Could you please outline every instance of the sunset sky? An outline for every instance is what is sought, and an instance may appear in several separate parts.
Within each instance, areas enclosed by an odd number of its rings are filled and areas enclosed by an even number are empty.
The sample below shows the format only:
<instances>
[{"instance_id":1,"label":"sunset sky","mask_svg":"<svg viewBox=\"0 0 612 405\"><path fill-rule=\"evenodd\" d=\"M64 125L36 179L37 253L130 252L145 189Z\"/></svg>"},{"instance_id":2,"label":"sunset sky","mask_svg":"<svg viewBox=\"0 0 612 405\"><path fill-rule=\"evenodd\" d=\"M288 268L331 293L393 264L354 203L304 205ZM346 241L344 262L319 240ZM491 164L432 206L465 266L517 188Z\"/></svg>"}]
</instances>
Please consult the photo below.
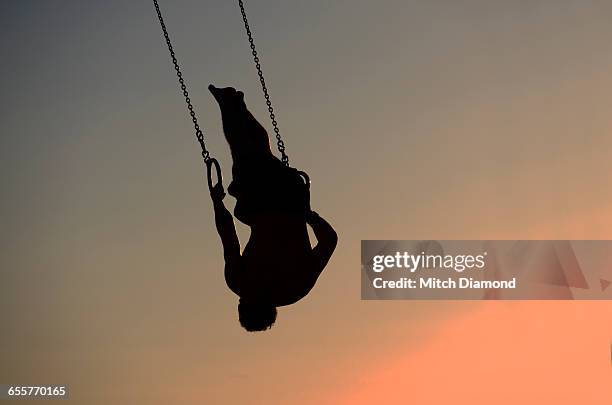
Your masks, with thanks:
<instances>
[{"instance_id":1,"label":"sunset sky","mask_svg":"<svg viewBox=\"0 0 612 405\"><path fill-rule=\"evenodd\" d=\"M0 1L0 185L0 384L68 384L73 404L357 404L364 403L467 404L514 403L608 404L611 378L612 306L611 302L381 302L360 300L360 240L370 239L612 239L612 113L612 3L601 1L543 0L525 1L388 1L259 0L245 2L291 164L308 172L312 180L312 207L333 224L341 238L335 254L310 295L293 306L280 308L276 325L268 333L248 334L237 323L236 296L224 285L222 256L198 147L151 1ZM159 0L212 155L219 159L229 184L230 153L223 138L219 109L206 89L209 83L240 88L251 111L271 130L236 1ZM239 227L244 247L249 228Z\"/></svg>"}]
</instances>

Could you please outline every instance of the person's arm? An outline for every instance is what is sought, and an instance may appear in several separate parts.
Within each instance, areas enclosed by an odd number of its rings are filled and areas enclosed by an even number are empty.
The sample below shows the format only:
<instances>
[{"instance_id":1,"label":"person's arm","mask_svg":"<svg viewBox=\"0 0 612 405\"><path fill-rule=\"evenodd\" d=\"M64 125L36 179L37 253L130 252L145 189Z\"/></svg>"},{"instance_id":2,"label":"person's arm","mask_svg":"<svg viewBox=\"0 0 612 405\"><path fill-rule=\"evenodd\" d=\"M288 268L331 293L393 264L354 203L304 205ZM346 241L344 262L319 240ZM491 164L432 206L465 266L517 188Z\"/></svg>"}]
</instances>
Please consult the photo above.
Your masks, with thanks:
<instances>
[{"instance_id":1,"label":"person's arm","mask_svg":"<svg viewBox=\"0 0 612 405\"><path fill-rule=\"evenodd\" d=\"M324 269L332 255L337 244L338 238L336 233L332 226L328 222L322 218L314 211L310 211L306 216L306 220L313 230L318 243L313 249L313 254L316 261L316 269L319 273Z\"/></svg>"},{"instance_id":2,"label":"person's arm","mask_svg":"<svg viewBox=\"0 0 612 405\"><path fill-rule=\"evenodd\" d=\"M239 271L240 267L240 246L235 227L233 217L224 205L223 200L225 193L223 187L219 182L211 191L211 197L213 201L213 205L215 216L215 222L217 230L222 242L223 247L225 264L224 269L224 277L229 288L238 295L240 295Z\"/></svg>"},{"instance_id":3,"label":"person's arm","mask_svg":"<svg viewBox=\"0 0 612 405\"><path fill-rule=\"evenodd\" d=\"M223 200L225 193L222 186L218 183L211 191L211 197L213 201L213 205L215 216L215 222L217 230L222 242L224 253L224 258L227 266L232 266L237 262L240 257L240 246L235 227L233 217L224 205Z\"/></svg>"}]
</instances>

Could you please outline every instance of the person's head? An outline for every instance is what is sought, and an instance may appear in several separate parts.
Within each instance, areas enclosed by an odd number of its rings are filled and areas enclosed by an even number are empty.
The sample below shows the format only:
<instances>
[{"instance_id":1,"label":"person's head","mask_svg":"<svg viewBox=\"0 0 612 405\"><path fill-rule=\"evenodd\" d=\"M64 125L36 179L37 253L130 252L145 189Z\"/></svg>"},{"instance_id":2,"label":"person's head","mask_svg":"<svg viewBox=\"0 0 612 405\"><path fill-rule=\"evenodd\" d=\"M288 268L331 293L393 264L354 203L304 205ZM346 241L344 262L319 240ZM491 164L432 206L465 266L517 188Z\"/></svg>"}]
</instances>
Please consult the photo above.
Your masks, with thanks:
<instances>
[{"instance_id":1,"label":"person's head","mask_svg":"<svg viewBox=\"0 0 612 405\"><path fill-rule=\"evenodd\" d=\"M238 306L239 319L241 326L249 332L264 331L272 327L276 320L277 314L277 310L275 306L269 304L253 301L240 299Z\"/></svg>"}]
</instances>

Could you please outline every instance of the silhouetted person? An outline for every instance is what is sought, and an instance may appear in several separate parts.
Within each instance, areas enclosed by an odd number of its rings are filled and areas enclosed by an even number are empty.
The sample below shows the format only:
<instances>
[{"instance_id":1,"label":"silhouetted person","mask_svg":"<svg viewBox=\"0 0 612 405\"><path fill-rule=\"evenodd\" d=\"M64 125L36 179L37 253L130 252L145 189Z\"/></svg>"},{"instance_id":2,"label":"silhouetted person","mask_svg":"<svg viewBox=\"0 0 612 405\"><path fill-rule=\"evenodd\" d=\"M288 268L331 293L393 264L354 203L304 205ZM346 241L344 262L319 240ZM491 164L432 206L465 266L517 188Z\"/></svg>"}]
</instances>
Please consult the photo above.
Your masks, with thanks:
<instances>
[{"instance_id":1,"label":"silhouetted person","mask_svg":"<svg viewBox=\"0 0 612 405\"><path fill-rule=\"evenodd\" d=\"M217 184L211 191L217 229L222 241L225 261L225 277L228 287L240 297L238 308L240 324L248 331L261 331L270 328L276 320L276 307L293 304L308 294L329 260L337 244L337 236L331 225L310 209L308 188L294 170L286 167L271 153L267 133L247 109L242 94L232 88L218 89L211 85L210 89L221 107L224 131L232 153L233 163L232 171L233 180L228 189L229 194L237 198L235 216L251 227L251 234L242 254L232 215L225 207L223 201L225 194L222 184ZM307 230L307 223L311 226L318 242L312 249Z\"/></svg>"}]
</instances>

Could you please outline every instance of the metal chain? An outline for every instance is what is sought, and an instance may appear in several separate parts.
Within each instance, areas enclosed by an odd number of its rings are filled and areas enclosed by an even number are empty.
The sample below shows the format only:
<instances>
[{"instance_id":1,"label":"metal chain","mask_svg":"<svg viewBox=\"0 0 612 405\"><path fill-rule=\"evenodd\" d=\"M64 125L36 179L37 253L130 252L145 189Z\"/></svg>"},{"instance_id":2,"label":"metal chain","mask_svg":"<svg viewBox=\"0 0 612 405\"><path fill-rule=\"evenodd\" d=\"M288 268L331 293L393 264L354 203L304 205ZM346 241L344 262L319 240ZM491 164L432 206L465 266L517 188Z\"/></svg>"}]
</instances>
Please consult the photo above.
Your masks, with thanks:
<instances>
[{"instance_id":1,"label":"metal chain","mask_svg":"<svg viewBox=\"0 0 612 405\"><path fill-rule=\"evenodd\" d=\"M153 1L157 14L165 39L179 83L193 123L197 140L201 146L203 159L207 164L211 159L210 154L205 145L203 132L200 127L190 99L188 91L184 80L167 30L157 0L153 0Z\"/></svg>"},{"instance_id":2,"label":"metal chain","mask_svg":"<svg viewBox=\"0 0 612 405\"><path fill-rule=\"evenodd\" d=\"M243 0L238 0L246 32L259 78L272 124L277 142L277 147L282 156L282 161L287 167L289 164L289 159L285 152L285 145L281 137L276 119L270 98L261 67L260 61L256 49L252 33L248 21L244 5Z\"/></svg>"}]
</instances>

